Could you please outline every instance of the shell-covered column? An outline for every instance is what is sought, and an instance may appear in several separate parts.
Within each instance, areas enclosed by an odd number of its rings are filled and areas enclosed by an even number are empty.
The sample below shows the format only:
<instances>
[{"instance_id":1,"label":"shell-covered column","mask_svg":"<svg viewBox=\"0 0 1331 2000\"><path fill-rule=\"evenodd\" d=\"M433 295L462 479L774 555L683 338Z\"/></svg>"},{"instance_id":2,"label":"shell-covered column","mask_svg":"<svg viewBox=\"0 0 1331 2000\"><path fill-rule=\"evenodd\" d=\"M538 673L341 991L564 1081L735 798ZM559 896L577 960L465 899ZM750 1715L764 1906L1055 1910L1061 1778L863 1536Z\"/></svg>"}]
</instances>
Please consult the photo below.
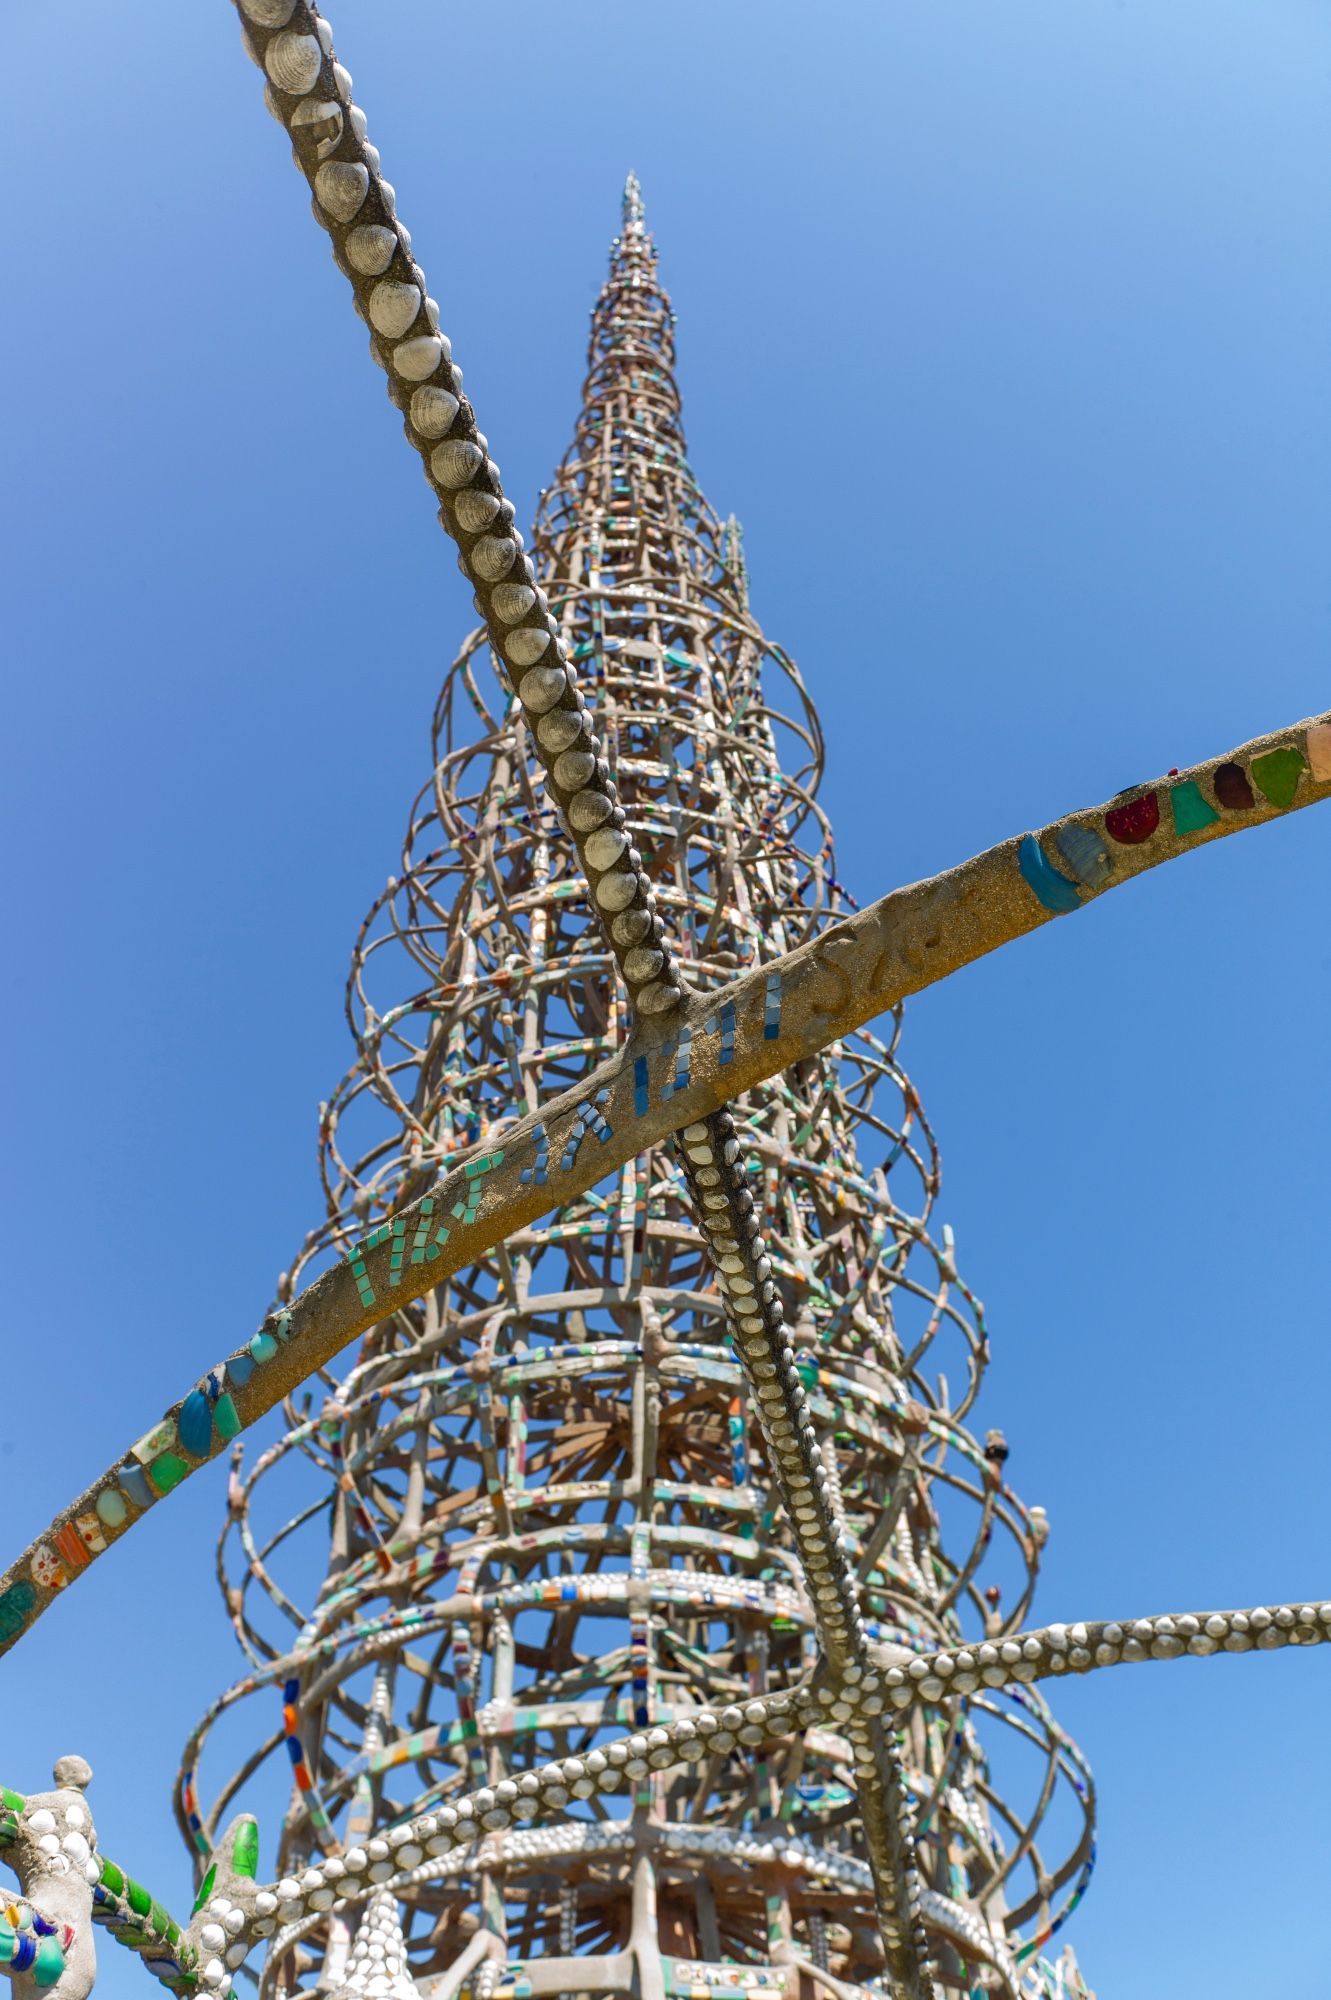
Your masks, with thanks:
<instances>
[{"instance_id":1,"label":"shell-covered column","mask_svg":"<svg viewBox=\"0 0 1331 2000\"><path fill-rule=\"evenodd\" d=\"M543 785L585 734L584 707L541 710L530 673L515 703L479 630L449 669L435 712L431 776L413 806L400 865L361 929L347 995L358 1058L321 1115L325 1217L280 1285L281 1295L378 1229L422 1281L419 1304L376 1327L341 1378L326 1377L248 1474L237 1464L222 1555L226 1601L249 1668L195 1732L184 1761L181 1822L201 1853L238 1799L253 1804L277 1758L294 1774L276 1865L286 1874L359 1846L378 1889L372 1904L337 1901L273 1937L264 1990L437 1994L789 1995L883 1989L883 1955L856 1808L852 1746L835 1721L777 1740L744 1723L744 1701L799 1680L816 1665L815 1618L676 1155L656 1147L432 1290L430 1264L453 1219L441 1206L408 1229L394 1211L463 1153L478 1192L510 1122L584 1076L626 1037L626 991L651 987L664 933L677 941L676 972L703 991L793 947L847 906L817 792L824 757L818 720L794 665L751 617L738 528L714 515L689 468L674 368L673 317L630 177L572 443L539 510L532 554L619 801L576 829L592 890ZM1092 1856L1090 1775L1032 1687L987 1685L986 1665L1027 1613L1045 1523L1005 1485L1003 1436L965 1428L988 1353L982 1318L934 1212L938 1158L918 1097L899 1064L895 1021L838 1043L733 1106L764 1236L870 1642L947 1655L952 1675L897 1739L914 1808L931 1951L946 1990L1076 1996L1081 1979L1038 1958L1039 1945L1082 1890ZM556 1757L582 1759L556 1822L488 1834L466 1855L378 1847L382 1830L459 1792L505 1785ZM654 1769L652 1730L709 1708L725 1726L683 1770ZM205 1813L199 1773L227 1744L241 1767ZM598 1745L634 1734L621 1788L606 1792ZM607 1127L591 1095L564 1153L596 1149ZM725 1066L735 1030L722 1005L702 1026ZM687 1026L668 1045L674 1077L687 1080L694 1052ZM652 893L614 907L620 860ZM765 999L774 1034L783 1000L774 974Z\"/></svg>"}]
</instances>

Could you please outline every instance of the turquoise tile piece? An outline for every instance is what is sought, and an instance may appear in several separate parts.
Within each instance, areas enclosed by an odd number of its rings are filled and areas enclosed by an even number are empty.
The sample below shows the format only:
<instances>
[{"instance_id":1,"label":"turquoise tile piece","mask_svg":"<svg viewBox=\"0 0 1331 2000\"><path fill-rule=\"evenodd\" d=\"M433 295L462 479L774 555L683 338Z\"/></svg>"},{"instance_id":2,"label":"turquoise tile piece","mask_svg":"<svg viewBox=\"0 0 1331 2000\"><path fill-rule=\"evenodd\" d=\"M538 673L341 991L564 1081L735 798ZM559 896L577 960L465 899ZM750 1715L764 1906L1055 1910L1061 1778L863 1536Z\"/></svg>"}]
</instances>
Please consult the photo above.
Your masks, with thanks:
<instances>
[{"instance_id":1,"label":"turquoise tile piece","mask_svg":"<svg viewBox=\"0 0 1331 2000\"><path fill-rule=\"evenodd\" d=\"M1187 780L1171 787L1169 794L1175 832L1182 835L1202 830L1218 820L1219 816L1206 800L1195 781Z\"/></svg>"},{"instance_id":2,"label":"turquoise tile piece","mask_svg":"<svg viewBox=\"0 0 1331 2000\"><path fill-rule=\"evenodd\" d=\"M180 1445L191 1457L202 1458L207 1456L211 1445L212 1429L212 1409L205 1391L197 1388L184 1400L177 1423L177 1434Z\"/></svg>"},{"instance_id":3,"label":"turquoise tile piece","mask_svg":"<svg viewBox=\"0 0 1331 2000\"><path fill-rule=\"evenodd\" d=\"M1081 904L1081 893L1076 885L1052 867L1035 837L1028 834L1021 841L1018 854L1019 866L1023 878L1044 907L1054 913L1061 914L1078 909Z\"/></svg>"}]
</instances>

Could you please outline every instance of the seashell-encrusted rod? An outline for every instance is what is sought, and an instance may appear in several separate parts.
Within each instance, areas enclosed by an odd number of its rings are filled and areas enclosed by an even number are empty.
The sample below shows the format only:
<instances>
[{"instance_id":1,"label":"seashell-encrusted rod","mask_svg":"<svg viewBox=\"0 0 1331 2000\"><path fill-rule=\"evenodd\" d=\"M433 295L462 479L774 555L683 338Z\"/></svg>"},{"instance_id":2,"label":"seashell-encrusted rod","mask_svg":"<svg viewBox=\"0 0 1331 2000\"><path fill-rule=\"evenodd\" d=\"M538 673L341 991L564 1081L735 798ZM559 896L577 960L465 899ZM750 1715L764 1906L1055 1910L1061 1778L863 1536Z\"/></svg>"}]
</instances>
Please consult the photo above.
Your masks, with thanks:
<instances>
[{"instance_id":1,"label":"seashell-encrusted rod","mask_svg":"<svg viewBox=\"0 0 1331 2000\"><path fill-rule=\"evenodd\" d=\"M581 1756L564 1757L416 1816L359 1846L266 1887L228 1875L225 1895L198 1913L189 1928L184 1963L206 1963L210 1949L222 1949L216 1930L219 1914L226 1918L228 1965L237 1966L254 1943L285 1924L378 1894L414 1874L425 1856L439 1857L509 1828L568 1811L570 1801L618 1791L651 1770L663 1771L816 1727L840 1729L853 1744L858 1732L880 1727L883 1714L1069 1673L1084 1674L1109 1665L1331 1643L1331 1603L1292 1604L1056 1625L1016 1633L1004 1641L913 1655L898 1647L870 1649L871 1661L840 1679L828 1668L812 1683L688 1717L614 1741ZM920 1887L916 1905L938 1924L930 1892ZM979 1927L972 1943L992 1949L992 1934Z\"/></svg>"},{"instance_id":2,"label":"seashell-encrusted rod","mask_svg":"<svg viewBox=\"0 0 1331 2000\"><path fill-rule=\"evenodd\" d=\"M624 833L625 816L595 724L502 488L500 473L477 423L422 270L412 257L410 235L396 218L395 190L382 176L377 149L366 141L366 118L352 100L352 78L335 58L328 21L303 0L234 0L248 47L267 78L266 103L288 134L297 164L311 187L315 210L371 332L371 348L438 501L440 522L454 542L496 655L530 728L551 796L577 851L591 898L636 1010L649 1017L669 1018L682 999L683 985L641 856Z\"/></svg>"},{"instance_id":3,"label":"seashell-encrusted rod","mask_svg":"<svg viewBox=\"0 0 1331 2000\"><path fill-rule=\"evenodd\" d=\"M868 1663L866 1639L843 1530L837 1518L811 1408L796 1366L794 1339L784 1317L753 1194L748 1186L734 1119L724 1108L678 1133L675 1145L721 1288L732 1340L742 1365L815 1612L823 1656L831 1676L841 1684L861 1681ZM914 1998L934 1991L906 1793L899 1759L878 1721L852 1709L846 1719L884 1949L894 1991Z\"/></svg>"}]
</instances>

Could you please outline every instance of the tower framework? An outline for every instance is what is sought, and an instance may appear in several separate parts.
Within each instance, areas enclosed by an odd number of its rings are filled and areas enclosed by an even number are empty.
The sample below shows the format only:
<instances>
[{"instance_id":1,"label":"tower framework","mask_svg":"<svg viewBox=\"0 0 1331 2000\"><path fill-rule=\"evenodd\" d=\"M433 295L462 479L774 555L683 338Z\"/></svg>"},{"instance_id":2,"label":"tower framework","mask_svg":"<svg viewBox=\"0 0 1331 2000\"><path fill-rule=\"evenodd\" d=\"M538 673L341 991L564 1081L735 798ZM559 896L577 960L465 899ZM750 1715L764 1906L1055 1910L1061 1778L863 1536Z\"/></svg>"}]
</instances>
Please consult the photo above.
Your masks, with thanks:
<instances>
[{"instance_id":1,"label":"tower framework","mask_svg":"<svg viewBox=\"0 0 1331 2000\"><path fill-rule=\"evenodd\" d=\"M613 1794L574 1780L564 1825L498 1834L479 1855L424 1863L400 1902L411 1976L508 1992L788 1993L880 1985L885 1970L854 1790L855 1749L837 1717L775 1745L742 1721L683 1768L652 1772L652 1731L797 1684L816 1663L820 1580L806 1586L728 1314L696 1216L722 1201L669 1147L653 1147L375 1328L325 1402L233 1485L226 1595L253 1669L241 1690L271 1718L278 1678L296 1776L278 1864L285 1875L433 1805L569 1757L586 1759L627 1727L647 1739ZM848 907L818 796L822 734L797 670L750 613L738 527L715 516L689 468L674 369L673 317L632 177L591 336L577 431L538 515L532 558L599 735L623 813L591 832L592 864L636 850L691 987L707 991L804 943ZM919 1100L897 1059L898 1013L885 1040L862 1030L739 1101L736 1135L822 1462L822 1486L873 1645L925 1651L1005 1639L1028 1611L1044 1524L1003 1481L1004 1444L965 1427L988 1356L982 1319L935 1219L938 1155ZM449 669L435 714L432 775L414 804L400 867L361 928L348 989L359 1058L322 1115L327 1212L281 1289L380 1229L460 1150L502 1151L505 1128L623 1043L627 997L531 741L562 757L581 740L582 711L553 706L533 721L508 690L480 628ZM900 1739L906 1820L915 1830L929 1952L949 1988L1046 1991L1061 1977L1033 1954L1083 1888L1093 1855L1090 1774L1034 1689L989 1690L973 1671L966 1692L916 1712ZM283 1992L316 1967L327 1990L355 1963L350 1922L314 1914L274 1943L264 1979ZM299 1459L307 1504L272 1533L266 1494ZM189 1745L181 1814L189 1825L213 1713ZM393 1252L429 1277L434 1215ZM593 1096L562 1153L600 1145L605 1120ZM686 1026L666 1038L663 1059L687 1083L694 1036ZM725 1066L736 1029L724 1002L703 1026ZM1029 1771L1003 1756L1011 1797L990 1770L996 1734L1028 1753ZM330 1520L325 1576L312 1599L310 1550ZM655 976L661 955L645 932L628 971ZM459 444L441 463L469 477L476 447ZM780 973L765 1003L780 1018Z\"/></svg>"},{"instance_id":2,"label":"tower framework","mask_svg":"<svg viewBox=\"0 0 1331 2000\"><path fill-rule=\"evenodd\" d=\"M894 1046L860 1032L915 991L1185 852L1331 797L1331 712L1029 831L855 912L838 886L816 796L819 734L792 666L751 621L738 534L709 513L685 464L667 306L631 184L575 443L543 508L536 566L526 549L327 25L307 0L236 0L272 113L285 129L485 619L444 686L432 770L394 880L358 943L350 1005L361 1057L323 1118L328 1213L256 1334L208 1370L0 1574L0 1655L180 1484L286 1398L291 1433L233 1486L225 1589L251 1671L217 1702L189 1747L179 1810L200 1857L197 1902L185 1925L101 1850L82 1757L59 1757L49 1793L0 1792L0 1843L21 1884L0 1918L0 1966L66 2000L87 2000L99 1922L176 1992L225 1995L260 1945L265 1988L367 1996L632 1992L928 1999L943 1987L1061 1999L1084 1990L1072 1959L1037 1956L1090 1870L1089 1780L1033 1684L1126 1663L1327 1643L1331 1602L1194 1611L1019 1630L1045 1525L1005 1487L1003 1437L966 1431L986 1351L981 1320L933 1218L937 1158ZM283 1751L295 1776L276 1881L260 1882L254 1813L223 1817ZM233 1731L244 1760L202 1812L195 1769ZM1035 1753L1034 1793L1014 1805L1012 1750ZM362 1334L369 1337L344 1378L330 1364Z\"/></svg>"}]
</instances>

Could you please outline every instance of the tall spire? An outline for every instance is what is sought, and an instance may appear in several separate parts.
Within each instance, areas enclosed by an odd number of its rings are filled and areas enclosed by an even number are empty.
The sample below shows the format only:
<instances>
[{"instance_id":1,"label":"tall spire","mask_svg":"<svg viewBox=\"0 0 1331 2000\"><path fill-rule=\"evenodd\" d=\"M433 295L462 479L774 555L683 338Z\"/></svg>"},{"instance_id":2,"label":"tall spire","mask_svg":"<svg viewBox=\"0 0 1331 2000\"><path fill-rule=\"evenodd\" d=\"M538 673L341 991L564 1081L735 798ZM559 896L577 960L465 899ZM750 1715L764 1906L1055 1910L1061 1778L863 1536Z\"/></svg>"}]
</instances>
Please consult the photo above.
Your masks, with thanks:
<instances>
[{"instance_id":1,"label":"tall spire","mask_svg":"<svg viewBox=\"0 0 1331 2000\"><path fill-rule=\"evenodd\" d=\"M326 1991L401 1922L412 1976L544 1992L682 1994L746 1983L810 2000L821 1982L876 1990L884 1965L863 1834L854 1813L855 1755L832 1706L823 1726L775 1743L745 1719L744 1702L797 1681L815 1661L815 1619L692 1204L672 1155L654 1149L430 1290L432 1222L398 1248L421 1265L422 1299L373 1329L349 1369L232 1491L227 1604L251 1669L204 1721L187 1751L182 1820L194 1814L194 1772L222 1709L281 1700L294 1780L279 1866L295 1877L319 1851L367 1853L394 1894L353 1942L338 1912L276 1940L267 1980L324 1963ZM1036 1995L1042 1975L1012 1963L1078 1894L1090 1856L1088 1821L1062 1860L1047 1839L1060 1788L1087 1806L1085 1769L1033 1689L994 1695L967 1647L1002 1643L1029 1607L1040 1530L1002 1478L1004 1451L964 1427L988 1354L982 1323L933 1215L939 1163L918 1097L898 1063L895 1019L885 1040L859 1033L736 1104L779 1296L871 1642L955 1651L957 1687L913 1715L901 1751L919 1830L922 1914L948 1984ZM673 318L630 174L572 442L539 511L532 552L613 772L631 841L694 986L705 991L812 935L844 906L817 792L822 734L795 667L752 620L737 526L719 521L690 472L674 371ZM508 696L479 631L450 668L436 709L432 773L412 808L401 863L361 930L349 986L358 1057L320 1120L328 1217L307 1241L283 1290L381 1223L458 1151L502 1149L506 1124L588 1073L626 1034L625 993L542 779L523 709ZM493 1834L474 1854L366 1847L376 1830L483 1785L521 1813L523 1778L555 1756L582 1759L563 1823ZM1041 1767L1030 1824L992 1788L984 1738L1010 1721ZM723 1724L694 1769L655 1769L653 1729L706 1711ZM272 1490L306 1485L287 1528L259 1527ZM568 1147L596 1147L603 1114L589 1098ZM705 1026L725 1065L735 1032L723 1008ZM691 1072L690 1030L666 1045L677 1078ZM599 1746L628 1727L631 1752L609 1771Z\"/></svg>"}]
</instances>

